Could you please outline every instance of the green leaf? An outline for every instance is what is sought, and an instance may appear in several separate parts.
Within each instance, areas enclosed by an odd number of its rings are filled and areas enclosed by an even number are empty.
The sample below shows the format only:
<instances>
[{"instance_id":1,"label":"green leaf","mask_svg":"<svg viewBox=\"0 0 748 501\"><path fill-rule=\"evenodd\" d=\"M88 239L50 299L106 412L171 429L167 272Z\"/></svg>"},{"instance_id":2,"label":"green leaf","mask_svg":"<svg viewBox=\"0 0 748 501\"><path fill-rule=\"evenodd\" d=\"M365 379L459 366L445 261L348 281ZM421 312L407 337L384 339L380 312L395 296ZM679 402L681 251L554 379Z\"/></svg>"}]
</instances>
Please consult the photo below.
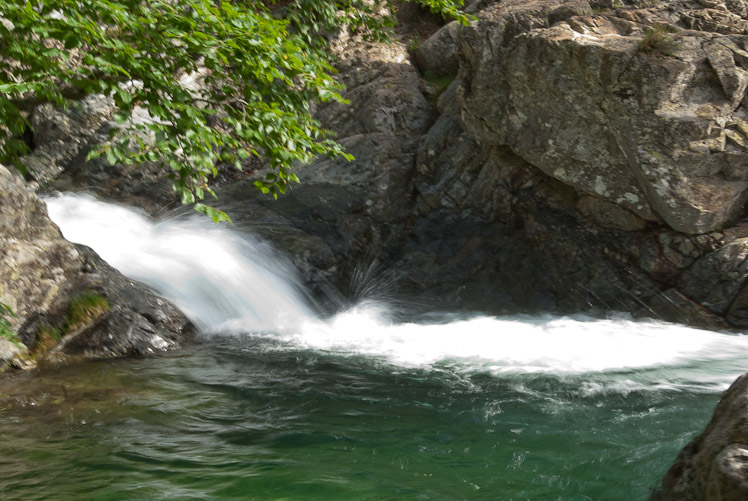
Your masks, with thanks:
<instances>
[{"instance_id":1,"label":"green leaf","mask_svg":"<svg viewBox=\"0 0 748 501\"><path fill-rule=\"evenodd\" d=\"M106 149L106 156L107 160L110 165L113 165L117 163L117 159L114 151L111 147Z\"/></svg>"},{"instance_id":2,"label":"green leaf","mask_svg":"<svg viewBox=\"0 0 748 501\"><path fill-rule=\"evenodd\" d=\"M103 152L99 149L95 149L90 151L89 151L87 155L86 156L85 161L88 161L99 158Z\"/></svg>"}]
</instances>

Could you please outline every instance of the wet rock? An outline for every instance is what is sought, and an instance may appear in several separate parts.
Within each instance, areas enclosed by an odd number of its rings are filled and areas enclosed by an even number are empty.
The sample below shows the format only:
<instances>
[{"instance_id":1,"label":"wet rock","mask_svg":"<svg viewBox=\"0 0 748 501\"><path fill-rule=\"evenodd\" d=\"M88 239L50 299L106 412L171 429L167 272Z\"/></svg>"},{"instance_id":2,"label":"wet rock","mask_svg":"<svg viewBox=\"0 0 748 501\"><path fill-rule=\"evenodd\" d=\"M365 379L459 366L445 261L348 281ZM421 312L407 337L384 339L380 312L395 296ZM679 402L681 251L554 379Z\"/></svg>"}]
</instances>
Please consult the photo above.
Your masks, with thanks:
<instances>
[{"instance_id":1,"label":"wet rock","mask_svg":"<svg viewBox=\"0 0 748 501\"><path fill-rule=\"evenodd\" d=\"M191 323L176 308L141 285L135 284L107 265L90 249L72 244L63 239L56 225L47 217L45 205L5 168L0 166L0 288L0 300L14 310L18 316L9 318L12 326L35 359L65 361L74 356L93 358L151 353L179 347L193 330ZM89 317L72 320L71 310L82 295L96 296L99 306Z\"/></svg>"},{"instance_id":2,"label":"wet rock","mask_svg":"<svg viewBox=\"0 0 748 501\"><path fill-rule=\"evenodd\" d=\"M738 239L711 253L698 260L683 277L680 289L685 294L717 314L725 314L730 308L737 295L748 276L748 239Z\"/></svg>"},{"instance_id":3,"label":"wet rock","mask_svg":"<svg viewBox=\"0 0 748 501\"><path fill-rule=\"evenodd\" d=\"M744 328L748 327L748 285L744 285L733 301L726 315L727 320L733 325L740 328Z\"/></svg>"},{"instance_id":4,"label":"wet rock","mask_svg":"<svg viewBox=\"0 0 748 501\"><path fill-rule=\"evenodd\" d=\"M731 326L724 319L716 315L687 297L676 289L669 289L656 295L649 301L648 305L651 310L652 316L670 322L684 324L696 327L714 330L722 330L727 329Z\"/></svg>"},{"instance_id":5,"label":"wet rock","mask_svg":"<svg viewBox=\"0 0 748 501\"><path fill-rule=\"evenodd\" d=\"M645 309L644 301L657 291L657 285L625 264L629 257L615 250L614 240L627 240L626 233L614 228L602 228L576 211L579 201L574 190L543 173L506 148L482 145L461 127L456 106L445 105L443 113L421 142L417 163L415 219L401 259L395 267L406 275L404 279L419 297L435 297L445 309L468 305L484 311L549 310L576 311L594 308L634 311Z\"/></svg>"},{"instance_id":6,"label":"wet rock","mask_svg":"<svg viewBox=\"0 0 748 501\"><path fill-rule=\"evenodd\" d=\"M70 357L103 358L136 355L145 355L179 348L193 331L192 325L176 307L141 284L129 280L107 264L91 249L83 246L76 246L85 261L84 268L86 272L79 276L73 292L69 297L60 298L44 315L44 324L49 325L64 325L69 322L71 306L82 294L95 296L105 300L108 306L68 330L57 345L44 357L48 360L66 359ZM28 338L31 333L22 328L21 333Z\"/></svg>"},{"instance_id":7,"label":"wet rock","mask_svg":"<svg viewBox=\"0 0 748 501\"><path fill-rule=\"evenodd\" d=\"M675 463L665 476L661 489L653 495L653 500L668 501L672 500L685 501L709 500L740 501L748 498L748 374L743 374L723 395L710 422L703 433L696 438L681 451Z\"/></svg>"}]
</instances>

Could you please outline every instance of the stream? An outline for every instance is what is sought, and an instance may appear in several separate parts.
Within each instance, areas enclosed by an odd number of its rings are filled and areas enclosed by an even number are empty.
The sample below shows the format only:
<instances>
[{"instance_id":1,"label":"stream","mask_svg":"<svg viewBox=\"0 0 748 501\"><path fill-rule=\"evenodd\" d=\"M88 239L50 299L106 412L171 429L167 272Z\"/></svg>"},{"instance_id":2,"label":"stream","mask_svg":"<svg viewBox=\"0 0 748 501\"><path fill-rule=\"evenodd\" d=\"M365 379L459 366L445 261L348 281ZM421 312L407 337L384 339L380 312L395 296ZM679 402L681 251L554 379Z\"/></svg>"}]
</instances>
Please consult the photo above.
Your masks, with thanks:
<instances>
[{"instance_id":1,"label":"stream","mask_svg":"<svg viewBox=\"0 0 748 501\"><path fill-rule=\"evenodd\" d=\"M613 315L609 318L545 315L496 317L439 312L405 321L383 301L365 301L330 317L316 316L287 261L261 241L200 217L181 217L155 222L136 211L81 195L65 194L46 199L50 214L68 240L89 245L125 275L148 284L179 306L201 329L198 341L182 351L138 359L97 361L31 373L15 373L0 378L0 489L1 499L69 499L444 500L644 500L657 485L681 448L706 426L721 393L746 369L747 337Z\"/></svg>"}]
</instances>

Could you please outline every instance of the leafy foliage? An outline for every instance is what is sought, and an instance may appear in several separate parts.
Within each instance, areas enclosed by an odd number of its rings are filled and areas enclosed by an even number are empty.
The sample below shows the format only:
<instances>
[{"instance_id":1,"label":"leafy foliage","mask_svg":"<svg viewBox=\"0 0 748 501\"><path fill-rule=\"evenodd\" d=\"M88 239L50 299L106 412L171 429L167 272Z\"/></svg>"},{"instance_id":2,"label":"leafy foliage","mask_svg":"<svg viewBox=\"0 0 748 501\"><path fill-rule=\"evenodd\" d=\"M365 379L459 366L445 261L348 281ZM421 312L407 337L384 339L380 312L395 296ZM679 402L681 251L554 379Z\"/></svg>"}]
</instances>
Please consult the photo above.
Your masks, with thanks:
<instances>
[{"instance_id":1,"label":"leafy foliage","mask_svg":"<svg viewBox=\"0 0 748 501\"><path fill-rule=\"evenodd\" d=\"M122 127L112 129L111 141L88 157L105 156L110 163L158 162L170 170L173 186L184 202L220 221L227 216L202 202L208 194L215 196L208 181L216 175L216 163L228 160L241 169L241 161L253 155L262 156L274 170L256 184L257 188L274 196L284 193L290 183L299 181L291 169L296 162L307 163L317 155L340 156L351 159L310 114L314 102L343 101L341 85L335 81L326 36L345 24L373 38L382 38L393 19L382 13L391 0L291 0L280 4L248 0L20 0L0 4L0 98L0 162L20 165L18 158L28 150L21 138L27 125L27 114L35 105L46 102L65 107L91 93L111 96L118 110L114 118ZM432 11L468 22L459 9L462 0L417 0ZM148 119L136 119L134 113L138 108L147 111ZM185 77L201 80L199 87L185 85Z\"/></svg>"}]
</instances>

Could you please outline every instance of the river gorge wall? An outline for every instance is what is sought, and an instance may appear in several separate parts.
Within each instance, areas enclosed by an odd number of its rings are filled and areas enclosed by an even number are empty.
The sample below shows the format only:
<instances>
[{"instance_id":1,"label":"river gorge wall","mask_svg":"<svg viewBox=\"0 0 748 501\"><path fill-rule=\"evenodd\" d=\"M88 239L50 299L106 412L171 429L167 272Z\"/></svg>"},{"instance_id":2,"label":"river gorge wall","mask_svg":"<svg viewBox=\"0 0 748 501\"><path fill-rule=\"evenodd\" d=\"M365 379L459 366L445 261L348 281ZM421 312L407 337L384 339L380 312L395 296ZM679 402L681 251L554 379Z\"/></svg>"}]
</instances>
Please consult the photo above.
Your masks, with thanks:
<instances>
[{"instance_id":1,"label":"river gorge wall","mask_svg":"<svg viewBox=\"0 0 748 501\"><path fill-rule=\"evenodd\" d=\"M322 159L297 171L303 183L275 201L254 191L252 182L265 166L250 163L240 172L222 168L218 183L219 203L241 228L253 231L287 253L321 302L380 298L417 308L470 309L493 313L544 311L564 312L617 311L715 329L748 327L748 222L744 205L748 196L748 3L738 0L662 1L475 1L467 9L477 17L468 27L452 23L439 27L403 12L399 30L390 44L370 43L342 33L333 43L350 106L332 102L315 111L355 161ZM6 171L0 170L3 218L2 256L24 255L1 273L0 299L21 314L12 322L32 341L44 324L60 324L71 299L82 290L95 290L123 309L114 325L138 325L143 337L130 349L112 349L115 355L176 346L189 323L145 291L142 304L108 291L130 287L122 277L86 282L92 275L114 274L89 251L66 243L46 217L41 203ZM35 150L24 160L34 173L26 182L32 190L87 190L161 215L179 207L159 166L110 166L102 159L84 162L87 151L108 138L110 102L93 97L69 113L42 106L32 116ZM703 500L707 476L719 474L726 449L746 442L739 437L720 444L692 468L688 455L678 461L690 480L668 480L667 487ZM736 472L744 457L734 453L729 462Z\"/></svg>"},{"instance_id":2,"label":"river gorge wall","mask_svg":"<svg viewBox=\"0 0 748 501\"><path fill-rule=\"evenodd\" d=\"M330 282L346 296L397 294L443 307L489 311L620 311L712 328L748 326L748 264L748 225L743 224L748 178L744 167L748 129L743 103L748 77L742 4L733 2L633 2L615 7L600 1L474 2L477 19L465 28L451 22L417 45L408 28L389 44L373 44L341 35L337 42L339 76L352 104L326 104L316 114L356 160L322 160L298 169L302 184L277 201L256 194L251 183L263 165L247 165L244 172L221 171L218 202L242 224L270 240L290 255L311 287L323 295ZM109 167L104 160L82 161L90 146L106 139L106 102L90 106L84 120L42 109L35 115L37 150L28 158L46 189L86 189L160 214L178 205L160 168ZM647 37L654 38L653 48L641 48Z\"/></svg>"}]
</instances>

